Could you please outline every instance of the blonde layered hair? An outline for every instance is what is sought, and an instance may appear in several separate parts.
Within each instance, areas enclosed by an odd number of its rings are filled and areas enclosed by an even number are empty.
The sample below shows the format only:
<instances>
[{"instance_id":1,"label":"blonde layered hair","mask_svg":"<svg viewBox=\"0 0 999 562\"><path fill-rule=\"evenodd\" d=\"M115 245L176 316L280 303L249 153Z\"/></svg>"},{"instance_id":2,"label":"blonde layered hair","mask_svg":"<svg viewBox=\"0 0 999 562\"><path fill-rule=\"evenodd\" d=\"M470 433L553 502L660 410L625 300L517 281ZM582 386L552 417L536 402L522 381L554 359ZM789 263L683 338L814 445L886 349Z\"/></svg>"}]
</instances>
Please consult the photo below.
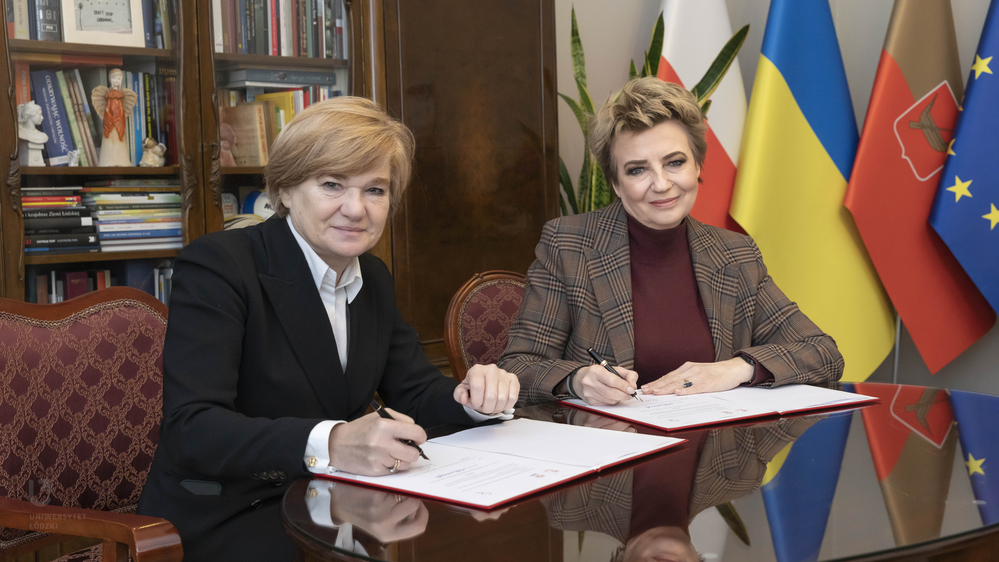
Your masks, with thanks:
<instances>
[{"instance_id":1,"label":"blonde layered hair","mask_svg":"<svg viewBox=\"0 0 999 562\"><path fill-rule=\"evenodd\" d=\"M322 176L344 177L365 173L384 162L388 162L391 172L389 191L392 212L397 209L410 178L415 147L415 140L410 130L368 99L356 97L336 97L311 106L295 117L281 132L271 147L270 157L264 171L267 194L276 215L283 218L290 212L281 201L280 194L281 189L293 189L308 180Z\"/></svg>"},{"instance_id":2,"label":"blonde layered hair","mask_svg":"<svg viewBox=\"0 0 999 562\"><path fill-rule=\"evenodd\" d=\"M617 184L617 167L613 157L613 142L620 132L639 132L650 129L666 121L675 120L681 125L688 138L693 158L699 168L703 166L707 145L705 137L706 127L703 114L694 95L679 85L663 81L655 77L632 79L624 87L618 97L607 102L589 124L589 146L608 181Z\"/></svg>"}]
</instances>

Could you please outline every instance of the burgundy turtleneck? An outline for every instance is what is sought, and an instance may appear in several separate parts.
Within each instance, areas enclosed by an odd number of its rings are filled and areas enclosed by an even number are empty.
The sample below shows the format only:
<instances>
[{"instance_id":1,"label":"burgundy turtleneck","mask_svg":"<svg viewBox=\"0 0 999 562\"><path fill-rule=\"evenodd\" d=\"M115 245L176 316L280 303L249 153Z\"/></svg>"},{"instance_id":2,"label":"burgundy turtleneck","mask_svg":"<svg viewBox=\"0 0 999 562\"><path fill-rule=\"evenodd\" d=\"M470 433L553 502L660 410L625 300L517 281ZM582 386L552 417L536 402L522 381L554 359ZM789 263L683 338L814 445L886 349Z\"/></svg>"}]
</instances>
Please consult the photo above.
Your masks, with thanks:
<instances>
[{"instance_id":1,"label":"burgundy turtleneck","mask_svg":"<svg viewBox=\"0 0 999 562\"><path fill-rule=\"evenodd\" d=\"M650 383L681 366L687 361L707 363L715 361L715 351L705 311L696 283L687 238L687 221L672 229L658 230L643 225L628 214L627 219L629 232L635 353L634 368L639 374L639 385Z\"/></svg>"}]
</instances>

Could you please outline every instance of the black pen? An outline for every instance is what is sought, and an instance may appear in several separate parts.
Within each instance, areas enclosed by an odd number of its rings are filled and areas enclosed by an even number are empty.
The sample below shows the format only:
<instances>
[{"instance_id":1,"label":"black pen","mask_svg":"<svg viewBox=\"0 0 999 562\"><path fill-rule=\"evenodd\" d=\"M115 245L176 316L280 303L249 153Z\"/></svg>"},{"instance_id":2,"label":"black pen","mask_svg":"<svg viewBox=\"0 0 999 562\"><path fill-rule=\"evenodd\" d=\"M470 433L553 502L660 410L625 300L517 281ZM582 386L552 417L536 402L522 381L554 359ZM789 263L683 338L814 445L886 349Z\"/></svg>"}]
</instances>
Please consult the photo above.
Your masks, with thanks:
<instances>
[{"instance_id":1,"label":"black pen","mask_svg":"<svg viewBox=\"0 0 999 562\"><path fill-rule=\"evenodd\" d=\"M370 404L373 409L378 413L381 418L395 420L376 400L372 400ZM420 456L426 460L430 460L425 454L422 449L411 440L407 439L399 439L404 444L413 447L419 452Z\"/></svg>"},{"instance_id":2,"label":"black pen","mask_svg":"<svg viewBox=\"0 0 999 562\"><path fill-rule=\"evenodd\" d=\"M591 347L587 350L592 359L597 363L602 366L608 371L627 382L625 378L621 375L604 359ZM635 392L630 395L640 401L644 401L637 395L637 392Z\"/></svg>"}]
</instances>

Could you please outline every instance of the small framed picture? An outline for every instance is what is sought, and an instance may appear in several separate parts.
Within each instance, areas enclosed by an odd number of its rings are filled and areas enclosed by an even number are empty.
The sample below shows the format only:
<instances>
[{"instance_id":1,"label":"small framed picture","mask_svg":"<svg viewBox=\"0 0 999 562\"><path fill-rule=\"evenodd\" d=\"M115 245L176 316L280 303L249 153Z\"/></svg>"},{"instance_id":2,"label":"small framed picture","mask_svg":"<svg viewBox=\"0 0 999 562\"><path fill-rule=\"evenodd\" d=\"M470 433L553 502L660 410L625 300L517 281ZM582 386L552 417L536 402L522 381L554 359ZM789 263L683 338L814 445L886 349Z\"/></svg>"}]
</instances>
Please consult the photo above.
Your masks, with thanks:
<instances>
[{"instance_id":1,"label":"small framed picture","mask_svg":"<svg viewBox=\"0 0 999 562\"><path fill-rule=\"evenodd\" d=\"M62 0L63 41L68 42L114 46L145 47L142 0Z\"/></svg>"}]
</instances>

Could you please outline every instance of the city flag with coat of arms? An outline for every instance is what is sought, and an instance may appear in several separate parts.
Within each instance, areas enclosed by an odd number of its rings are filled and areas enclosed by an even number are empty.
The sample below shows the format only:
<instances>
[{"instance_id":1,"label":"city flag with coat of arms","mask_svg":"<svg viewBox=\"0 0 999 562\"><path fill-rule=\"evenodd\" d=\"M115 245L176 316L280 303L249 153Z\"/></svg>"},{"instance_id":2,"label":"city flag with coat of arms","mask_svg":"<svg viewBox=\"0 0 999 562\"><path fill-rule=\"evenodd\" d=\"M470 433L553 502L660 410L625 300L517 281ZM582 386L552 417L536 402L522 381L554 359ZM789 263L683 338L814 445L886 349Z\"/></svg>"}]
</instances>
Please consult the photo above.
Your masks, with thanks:
<instances>
[{"instance_id":1,"label":"city flag with coat of arms","mask_svg":"<svg viewBox=\"0 0 999 562\"><path fill-rule=\"evenodd\" d=\"M949 148L963 90L954 23L949 0L896 0L894 5L849 186L844 203L849 208L883 284L930 372L935 374L987 332L995 323L996 315L928 222L940 174Z\"/></svg>"}]
</instances>

